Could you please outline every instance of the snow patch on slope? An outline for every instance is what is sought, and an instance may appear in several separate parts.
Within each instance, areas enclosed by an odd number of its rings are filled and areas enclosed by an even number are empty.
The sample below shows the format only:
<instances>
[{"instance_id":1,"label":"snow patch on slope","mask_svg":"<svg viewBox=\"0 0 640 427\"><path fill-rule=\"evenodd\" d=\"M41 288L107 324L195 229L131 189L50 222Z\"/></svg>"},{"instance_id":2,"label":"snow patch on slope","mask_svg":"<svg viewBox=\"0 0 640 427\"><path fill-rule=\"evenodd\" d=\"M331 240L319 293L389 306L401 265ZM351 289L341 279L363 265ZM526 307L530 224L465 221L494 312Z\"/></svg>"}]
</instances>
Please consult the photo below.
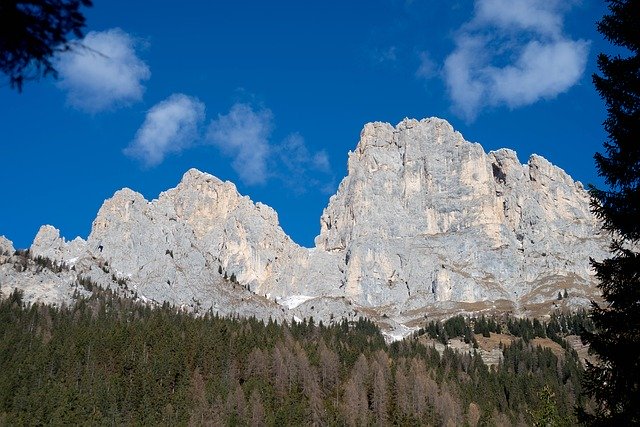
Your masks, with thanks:
<instances>
[{"instance_id":1,"label":"snow patch on slope","mask_svg":"<svg viewBox=\"0 0 640 427\"><path fill-rule=\"evenodd\" d=\"M299 295L292 295L282 299L278 301L278 304L285 306L289 309L293 309L297 307L303 303L309 300L316 298L315 296Z\"/></svg>"}]
</instances>

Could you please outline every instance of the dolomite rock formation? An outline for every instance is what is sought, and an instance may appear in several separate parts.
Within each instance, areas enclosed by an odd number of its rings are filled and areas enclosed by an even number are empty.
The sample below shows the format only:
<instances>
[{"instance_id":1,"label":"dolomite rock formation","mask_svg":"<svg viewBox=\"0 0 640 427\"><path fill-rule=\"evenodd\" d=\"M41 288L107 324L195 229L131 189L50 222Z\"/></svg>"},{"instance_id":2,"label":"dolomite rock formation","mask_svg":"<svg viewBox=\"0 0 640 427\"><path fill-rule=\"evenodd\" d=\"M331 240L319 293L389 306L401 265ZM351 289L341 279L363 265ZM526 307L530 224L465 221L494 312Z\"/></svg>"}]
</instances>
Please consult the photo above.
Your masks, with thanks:
<instances>
[{"instance_id":1,"label":"dolomite rock formation","mask_svg":"<svg viewBox=\"0 0 640 427\"><path fill-rule=\"evenodd\" d=\"M84 255L86 251L86 243L82 238L78 237L70 242L66 242L60 235L60 231L50 225L43 225L39 230L30 248L32 255L36 257L42 257L71 264L75 263L77 259Z\"/></svg>"},{"instance_id":2,"label":"dolomite rock formation","mask_svg":"<svg viewBox=\"0 0 640 427\"><path fill-rule=\"evenodd\" d=\"M417 309L439 301L475 302L503 300L513 301L516 310L522 302L540 302L554 298L558 289L570 287L584 290L592 280L588 260L589 256L604 256L604 241L599 235L599 227L590 212L587 192L563 171L539 156L533 155L525 165L520 164L514 151L504 149L486 154L480 145L468 142L445 121L437 119L405 120L395 128L385 123L372 123L365 126L356 150L349 157L348 174L321 217L321 232L315 241L319 250L344 254L345 293L362 305L379 306L392 303L401 311Z\"/></svg>"},{"instance_id":3,"label":"dolomite rock formation","mask_svg":"<svg viewBox=\"0 0 640 427\"><path fill-rule=\"evenodd\" d=\"M253 293L278 297L299 293L312 293L319 296L330 293L333 282L323 280L332 275L339 277L334 255L326 253L316 253L295 244L281 229L275 211L266 205L252 202L248 197L240 195L233 184L193 169L186 173L177 187L161 194L157 200L148 202L139 194L127 189L118 192L102 206L94 223L87 244L88 251L93 257L104 261L121 276L129 277L155 293L161 299L193 284L205 284L213 278L224 276L234 279Z\"/></svg>"},{"instance_id":4,"label":"dolomite rock formation","mask_svg":"<svg viewBox=\"0 0 640 427\"><path fill-rule=\"evenodd\" d=\"M0 255L3 256L7 256L12 254L16 251L15 250L13 246L13 243L4 236L0 236Z\"/></svg>"},{"instance_id":5,"label":"dolomite rock formation","mask_svg":"<svg viewBox=\"0 0 640 427\"><path fill-rule=\"evenodd\" d=\"M367 123L355 151L349 154L348 172L323 214L315 249L301 248L282 231L274 209L239 194L234 185L191 168L177 186L151 201L129 189L120 190L100 208L87 241L78 238L67 243L53 226L42 226L31 248L32 255L46 257L73 267L74 271L108 287L123 288L142 299L157 302L168 301L188 309L282 318L313 316L323 320L367 314L392 328L444 310L481 310L492 307L524 313L539 304L549 310L559 290L568 289L575 303L585 302L595 294L588 259L604 257L607 243L590 211L587 193L563 171L535 154L523 166L512 150L503 149L486 154L479 144L469 143L444 120L432 118L419 121L406 119L395 127L385 123ZM5 271L3 281L15 280Z\"/></svg>"}]
</instances>

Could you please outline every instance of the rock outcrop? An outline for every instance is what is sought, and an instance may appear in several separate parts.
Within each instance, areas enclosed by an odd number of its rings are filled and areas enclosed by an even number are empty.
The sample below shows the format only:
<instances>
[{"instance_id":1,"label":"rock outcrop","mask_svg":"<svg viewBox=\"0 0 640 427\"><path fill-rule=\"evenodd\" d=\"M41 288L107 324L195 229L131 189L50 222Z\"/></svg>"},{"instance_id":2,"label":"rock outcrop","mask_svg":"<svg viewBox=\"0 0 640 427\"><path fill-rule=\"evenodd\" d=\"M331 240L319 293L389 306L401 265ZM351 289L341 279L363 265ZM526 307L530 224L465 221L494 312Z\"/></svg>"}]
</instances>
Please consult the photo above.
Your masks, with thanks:
<instances>
[{"instance_id":1,"label":"rock outcrop","mask_svg":"<svg viewBox=\"0 0 640 427\"><path fill-rule=\"evenodd\" d=\"M330 292L333 281L324 279L339 272L331 254L317 254L294 243L279 226L277 215L273 209L261 203L254 204L249 198L238 193L234 184L221 181L213 176L193 169L187 172L178 186L171 190L161 193L158 199L148 202L139 194L127 189L119 191L101 207L86 245L91 256L106 263L119 275L135 281L147 293L152 293L159 299L174 301L185 288L223 278L239 283L252 293L273 299L299 293L324 295Z\"/></svg>"},{"instance_id":2,"label":"rock outcrop","mask_svg":"<svg viewBox=\"0 0 640 427\"><path fill-rule=\"evenodd\" d=\"M0 236L0 256L7 256L12 255L15 251L14 247L12 242L4 236Z\"/></svg>"},{"instance_id":3,"label":"rock outcrop","mask_svg":"<svg viewBox=\"0 0 640 427\"><path fill-rule=\"evenodd\" d=\"M315 249L301 248L281 230L275 210L239 194L234 185L193 169L186 172L180 184L151 201L129 189L120 190L100 208L87 240L64 241L54 227L43 226L34 240L30 254L65 263L104 286L125 287L139 298L158 302L167 301L195 311L209 309L225 314L234 313L280 318L312 316L325 320L366 314L387 323L406 323L443 310L476 311L494 307L523 313L538 306L549 308L559 289L568 289L575 302L586 302L594 293L588 257L601 258L606 252L606 240L600 234L599 225L590 213L587 193L563 171L535 154L523 166L513 151L504 149L486 154L479 144L469 143L444 120L432 118L419 121L406 119L395 127L385 123L367 123L355 151L349 154L348 172L323 214ZM11 246L0 239L0 246Z\"/></svg>"},{"instance_id":4,"label":"rock outcrop","mask_svg":"<svg viewBox=\"0 0 640 427\"><path fill-rule=\"evenodd\" d=\"M574 288L581 295L592 280L588 259L604 255L604 241L599 235L599 227L589 210L589 199L581 184L575 182L563 171L539 156L533 155L525 165L520 164L514 151L504 149L486 154L480 145L468 142L445 121L433 118L420 121L404 120L395 128L385 123L366 124L357 148L349 157L348 174L331 200L321 219L321 232L316 241L319 250L344 254L345 288L347 295L363 305L380 306L391 303L397 307L397 312L414 310L442 301L474 303L501 300L513 301L515 310L524 302L543 302L554 298L558 288Z\"/></svg>"},{"instance_id":5,"label":"rock outcrop","mask_svg":"<svg viewBox=\"0 0 640 427\"><path fill-rule=\"evenodd\" d=\"M50 225L43 225L39 230L30 248L31 254L35 257L39 257L48 258L52 260L74 264L78 259L86 254L86 242L79 237L69 242L60 236L59 230Z\"/></svg>"}]
</instances>

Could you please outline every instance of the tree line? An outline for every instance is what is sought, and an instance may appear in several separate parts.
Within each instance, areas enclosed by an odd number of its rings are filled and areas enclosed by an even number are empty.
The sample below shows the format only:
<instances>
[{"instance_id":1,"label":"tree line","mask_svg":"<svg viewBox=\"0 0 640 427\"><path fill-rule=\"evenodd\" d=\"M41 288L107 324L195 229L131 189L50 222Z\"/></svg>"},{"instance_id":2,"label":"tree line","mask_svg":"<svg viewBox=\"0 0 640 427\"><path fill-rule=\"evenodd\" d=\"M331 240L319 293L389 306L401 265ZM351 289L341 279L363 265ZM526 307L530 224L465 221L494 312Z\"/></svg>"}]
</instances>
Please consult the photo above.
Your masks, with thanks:
<instances>
[{"instance_id":1,"label":"tree line","mask_svg":"<svg viewBox=\"0 0 640 427\"><path fill-rule=\"evenodd\" d=\"M93 284L91 297L79 297L74 306L62 307L24 303L18 290L0 303L0 424L63 424L278 425L356 425L381 424L414 425L489 425L534 424L550 414L558 425L575 423L574 406L585 404L580 396L581 366L574 352L566 352L562 357L522 339L503 349L503 358L497 366L488 367L477 352L463 355L447 348L442 355L413 337L387 345L378 327L369 320L343 321L329 325L312 321L276 323L235 317L227 318L208 313L198 317L185 313L168 304L154 308L116 295Z\"/></svg>"},{"instance_id":2,"label":"tree line","mask_svg":"<svg viewBox=\"0 0 640 427\"><path fill-rule=\"evenodd\" d=\"M443 321L437 320L431 321L417 331L415 336L425 335L446 345L450 339L460 337L468 344L473 344L475 349L479 345L474 335L481 335L489 338L491 333L502 333L521 338L527 343L536 337L549 338L567 348L566 342L563 337L567 335L580 335L594 330L594 326L587 311L583 309L576 312L569 312L559 311L552 313L548 321L540 321L539 319L517 318L508 315L494 316L465 317L461 315L455 316Z\"/></svg>"}]
</instances>

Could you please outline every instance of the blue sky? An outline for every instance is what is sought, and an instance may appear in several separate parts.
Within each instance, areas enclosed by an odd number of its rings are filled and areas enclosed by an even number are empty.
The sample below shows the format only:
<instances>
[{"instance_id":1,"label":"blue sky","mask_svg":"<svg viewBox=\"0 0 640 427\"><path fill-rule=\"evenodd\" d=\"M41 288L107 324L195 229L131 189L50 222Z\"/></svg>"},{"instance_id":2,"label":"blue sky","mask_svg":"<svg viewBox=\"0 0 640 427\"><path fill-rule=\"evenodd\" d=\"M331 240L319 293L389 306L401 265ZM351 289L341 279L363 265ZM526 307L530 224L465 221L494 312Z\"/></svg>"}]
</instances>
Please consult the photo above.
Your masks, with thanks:
<instances>
[{"instance_id":1,"label":"blue sky","mask_svg":"<svg viewBox=\"0 0 640 427\"><path fill-rule=\"evenodd\" d=\"M0 166L0 234L14 241L16 247L28 247L41 224L54 224L67 239L88 236L92 221L103 201L125 185L151 199L177 184L185 171L194 167L235 183L241 193L275 208L285 231L298 243L310 247L319 230L320 214L346 172L347 153L356 146L363 124L372 121L398 122L404 118L444 117L470 141L481 143L486 151L507 147L516 150L522 163L533 153L542 155L584 183L601 183L594 170L593 153L601 148L606 137L601 125L605 115L604 105L591 84L597 53L613 49L596 32L595 23L605 12L604 2L593 0L478 0L474 1L390 0L350 1L232 1L134 2L96 0L94 7L87 10L86 48L56 58L60 78L28 82L20 94L8 87L5 76L0 81Z\"/></svg>"}]
</instances>

